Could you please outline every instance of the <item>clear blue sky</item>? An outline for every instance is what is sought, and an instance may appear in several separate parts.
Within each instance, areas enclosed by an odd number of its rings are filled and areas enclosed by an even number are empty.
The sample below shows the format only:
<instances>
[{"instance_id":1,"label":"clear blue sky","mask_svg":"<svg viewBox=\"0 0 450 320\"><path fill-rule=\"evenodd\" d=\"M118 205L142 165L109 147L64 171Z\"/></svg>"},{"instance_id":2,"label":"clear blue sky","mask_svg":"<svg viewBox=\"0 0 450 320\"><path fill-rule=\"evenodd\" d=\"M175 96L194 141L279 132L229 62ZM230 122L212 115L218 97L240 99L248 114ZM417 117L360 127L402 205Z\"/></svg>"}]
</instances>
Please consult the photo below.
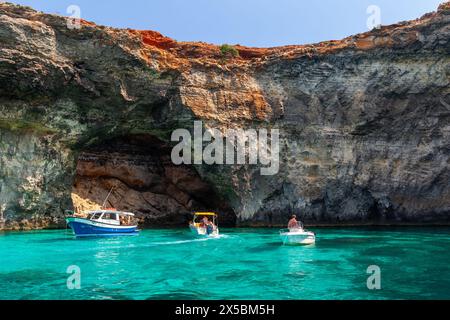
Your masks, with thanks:
<instances>
[{"instance_id":1,"label":"clear blue sky","mask_svg":"<svg viewBox=\"0 0 450 320\"><path fill-rule=\"evenodd\" d=\"M312 43L327 40L339 39L354 34L367 31L367 6L376 4L381 10L381 23L385 25L405 20L415 19L428 12L434 11L443 0L107 0L8 0L15 3L27 5L44 12L68 15L66 11L69 5L78 5L81 10L81 17L98 24L122 28L145 29L154 30L180 41L201 41L218 44L226 43L260 47Z\"/></svg>"}]
</instances>

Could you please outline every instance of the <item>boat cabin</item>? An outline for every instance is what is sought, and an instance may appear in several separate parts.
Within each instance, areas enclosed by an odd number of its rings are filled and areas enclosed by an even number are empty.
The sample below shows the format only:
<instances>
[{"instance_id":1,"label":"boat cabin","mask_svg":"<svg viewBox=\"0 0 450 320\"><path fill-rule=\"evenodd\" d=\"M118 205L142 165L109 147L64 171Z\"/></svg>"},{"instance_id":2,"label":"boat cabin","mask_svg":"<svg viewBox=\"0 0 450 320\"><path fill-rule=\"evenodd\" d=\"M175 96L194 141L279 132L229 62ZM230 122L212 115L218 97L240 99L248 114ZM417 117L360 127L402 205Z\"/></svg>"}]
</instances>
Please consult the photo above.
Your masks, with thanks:
<instances>
[{"instance_id":1,"label":"boat cabin","mask_svg":"<svg viewBox=\"0 0 450 320\"><path fill-rule=\"evenodd\" d=\"M96 211L92 211L88 212L88 216L87 219L98 222L114 225L131 225L133 221L134 213L125 212L110 210L98 210Z\"/></svg>"}]
</instances>

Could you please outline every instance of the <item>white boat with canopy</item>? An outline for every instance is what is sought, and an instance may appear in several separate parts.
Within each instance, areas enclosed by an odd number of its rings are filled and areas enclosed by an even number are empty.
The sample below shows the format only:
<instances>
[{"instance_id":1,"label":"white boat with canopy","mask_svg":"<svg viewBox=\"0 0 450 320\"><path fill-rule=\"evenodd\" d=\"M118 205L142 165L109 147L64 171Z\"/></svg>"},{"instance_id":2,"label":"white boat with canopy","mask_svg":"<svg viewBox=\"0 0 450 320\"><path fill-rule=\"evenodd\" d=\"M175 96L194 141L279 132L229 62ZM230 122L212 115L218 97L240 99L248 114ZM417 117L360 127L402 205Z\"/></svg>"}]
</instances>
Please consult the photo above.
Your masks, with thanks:
<instances>
[{"instance_id":1,"label":"white boat with canopy","mask_svg":"<svg viewBox=\"0 0 450 320\"><path fill-rule=\"evenodd\" d=\"M192 233L197 236L205 236L214 237L219 235L218 221L218 217L216 213L212 212L195 212L194 215L193 220L189 223L189 227Z\"/></svg>"}]
</instances>

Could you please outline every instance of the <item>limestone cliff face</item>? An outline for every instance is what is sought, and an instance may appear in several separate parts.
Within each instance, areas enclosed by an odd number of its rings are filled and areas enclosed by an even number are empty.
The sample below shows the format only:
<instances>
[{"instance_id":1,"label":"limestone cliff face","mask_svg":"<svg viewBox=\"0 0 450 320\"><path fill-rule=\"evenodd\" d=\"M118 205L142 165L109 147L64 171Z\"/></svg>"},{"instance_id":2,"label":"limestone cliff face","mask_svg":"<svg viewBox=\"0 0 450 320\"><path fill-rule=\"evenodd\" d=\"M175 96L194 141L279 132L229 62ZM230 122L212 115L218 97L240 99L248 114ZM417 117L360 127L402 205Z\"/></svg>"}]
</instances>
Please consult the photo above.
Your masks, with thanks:
<instances>
[{"instance_id":1,"label":"limestone cliff face","mask_svg":"<svg viewBox=\"0 0 450 320\"><path fill-rule=\"evenodd\" d=\"M142 222L151 225L181 225L188 219L190 211L200 209L220 210L230 225L277 225L285 223L287 216L295 212L308 223L362 223L449 222L450 212L450 5L444 4L437 11L414 21L401 23L344 39L305 46L291 46L263 49L236 46L240 57L223 56L218 47L202 43L177 42L152 31L122 30L99 26L83 21L80 29L68 28L66 18L40 13L28 8L2 3L0 7L0 203L6 229L64 226L63 211L74 206L81 209L99 207L110 188L115 187L108 205L137 212ZM258 165L216 165L174 166L170 160L170 133L177 128L192 128L194 120L201 120L208 128L278 128L280 132L280 172L272 176L261 176Z\"/></svg>"}]
</instances>

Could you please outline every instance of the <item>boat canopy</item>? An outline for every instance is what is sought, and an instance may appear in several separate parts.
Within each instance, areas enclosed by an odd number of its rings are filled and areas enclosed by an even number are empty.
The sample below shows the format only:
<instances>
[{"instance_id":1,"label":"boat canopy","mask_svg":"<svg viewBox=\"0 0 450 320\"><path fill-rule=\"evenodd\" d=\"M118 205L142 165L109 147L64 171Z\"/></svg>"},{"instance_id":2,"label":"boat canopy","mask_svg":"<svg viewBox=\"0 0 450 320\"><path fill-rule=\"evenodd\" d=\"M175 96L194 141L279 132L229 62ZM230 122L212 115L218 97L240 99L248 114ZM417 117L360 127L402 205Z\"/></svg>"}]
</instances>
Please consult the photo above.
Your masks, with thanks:
<instances>
[{"instance_id":1,"label":"boat canopy","mask_svg":"<svg viewBox=\"0 0 450 320\"><path fill-rule=\"evenodd\" d=\"M213 212L195 212L194 215L197 216L217 216L217 214Z\"/></svg>"}]
</instances>

